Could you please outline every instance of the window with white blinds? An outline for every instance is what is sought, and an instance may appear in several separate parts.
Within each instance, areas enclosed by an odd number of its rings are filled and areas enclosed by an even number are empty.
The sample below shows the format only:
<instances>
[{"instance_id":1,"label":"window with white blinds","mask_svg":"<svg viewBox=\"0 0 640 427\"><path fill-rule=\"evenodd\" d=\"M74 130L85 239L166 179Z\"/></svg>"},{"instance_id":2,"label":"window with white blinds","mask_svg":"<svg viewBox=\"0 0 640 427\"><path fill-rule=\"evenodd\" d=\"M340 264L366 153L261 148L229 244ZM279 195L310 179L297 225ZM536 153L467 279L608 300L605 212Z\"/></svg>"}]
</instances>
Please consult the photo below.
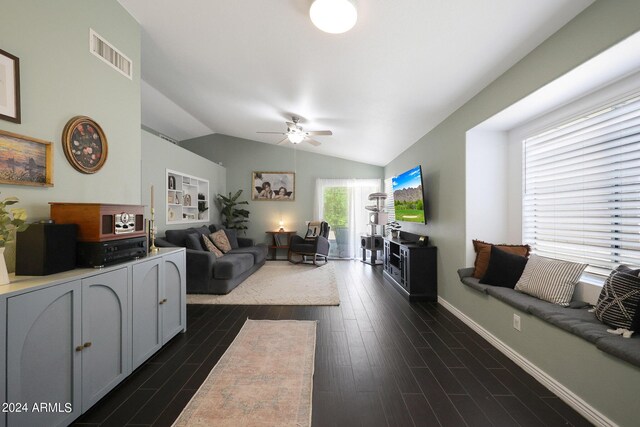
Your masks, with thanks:
<instances>
[{"instance_id":1,"label":"window with white blinds","mask_svg":"<svg viewBox=\"0 0 640 427\"><path fill-rule=\"evenodd\" d=\"M523 148L524 152L523 238L537 255L589 264L589 273L606 274L620 264L640 267L640 96L635 96L524 140Z\"/></svg>"},{"instance_id":2,"label":"window with white blinds","mask_svg":"<svg viewBox=\"0 0 640 427\"><path fill-rule=\"evenodd\" d=\"M385 202L385 210L388 215L388 222L395 221L395 211L393 193L393 189L392 184L393 178L389 178L384 180L384 191L387 195Z\"/></svg>"}]
</instances>

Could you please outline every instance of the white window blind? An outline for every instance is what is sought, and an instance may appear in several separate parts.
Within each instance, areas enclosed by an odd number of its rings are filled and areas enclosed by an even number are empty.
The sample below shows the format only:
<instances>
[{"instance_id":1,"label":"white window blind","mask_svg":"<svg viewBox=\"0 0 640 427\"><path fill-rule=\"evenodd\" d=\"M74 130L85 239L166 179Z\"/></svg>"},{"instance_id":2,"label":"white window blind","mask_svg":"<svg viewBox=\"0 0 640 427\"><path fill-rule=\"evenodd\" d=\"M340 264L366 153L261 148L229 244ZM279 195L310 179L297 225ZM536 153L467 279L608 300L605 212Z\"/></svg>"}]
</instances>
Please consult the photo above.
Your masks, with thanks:
<instances>
[{"instance_id":1,"label":"white window blind","mask_svg":"<svg viewBox=\"0 0 640 427\"><path fill-rule=\"evenodd\" d=\"M524 157L523 238L537 255L589 264L589 273L606 274L620 264L640 267L640 96L635 96L525 140L523 145Z\"/></svg>"},{"instance_id":2,"label":"white window blind","mask_svg":"<svg viewBox=\"0 0 640 427\"><path fill-rule=\"evenodd\" d=\"M392 184L393 178L389 178L384 180L384 191L387 195L385 202L385 210L388 215L388 222L395 221L395 213L393 193L393 189Z\"/></svg>"}]
</instances>

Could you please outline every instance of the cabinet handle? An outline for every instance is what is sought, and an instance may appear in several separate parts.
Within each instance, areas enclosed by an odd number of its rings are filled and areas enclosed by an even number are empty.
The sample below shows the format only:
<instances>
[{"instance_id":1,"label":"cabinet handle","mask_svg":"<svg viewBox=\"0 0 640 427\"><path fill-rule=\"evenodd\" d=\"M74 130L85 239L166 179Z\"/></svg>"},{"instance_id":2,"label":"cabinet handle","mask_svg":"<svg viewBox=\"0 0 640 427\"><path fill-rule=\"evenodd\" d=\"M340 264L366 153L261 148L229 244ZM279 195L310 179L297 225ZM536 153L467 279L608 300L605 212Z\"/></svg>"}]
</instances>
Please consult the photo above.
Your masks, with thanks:
<instances>
[{"instance_id":1,"label":"cabinet handle","mask_svg":"<svg viewBox=\"0 0 640 427\"><path fill-rule=\"evenodd\" d=\"M78 352L82 351L84 347L81 344L79 347L78 345L75 349L76 352Z\"/></svg>"},{"instance_id":2,"label":"cabinet handle","mask_svg":"<svg viewBox=\"0 0 640 427\"><path fill-rule=\"evenodd\" d=\"M84 348L88 348L91 347L92 343L93 342L85 342L83 345Z\"/></svg>"},{"instance_id":3,"label":"cabinet handle","mask_svg":"<svg viewBox=\"0 0 640 427\"><path fill-rule=\"evenodd\" d=\"M161 305L167 302L167 301L166 297L165 299L162 300L158 303Z\"/></svg>"}]
</instances>

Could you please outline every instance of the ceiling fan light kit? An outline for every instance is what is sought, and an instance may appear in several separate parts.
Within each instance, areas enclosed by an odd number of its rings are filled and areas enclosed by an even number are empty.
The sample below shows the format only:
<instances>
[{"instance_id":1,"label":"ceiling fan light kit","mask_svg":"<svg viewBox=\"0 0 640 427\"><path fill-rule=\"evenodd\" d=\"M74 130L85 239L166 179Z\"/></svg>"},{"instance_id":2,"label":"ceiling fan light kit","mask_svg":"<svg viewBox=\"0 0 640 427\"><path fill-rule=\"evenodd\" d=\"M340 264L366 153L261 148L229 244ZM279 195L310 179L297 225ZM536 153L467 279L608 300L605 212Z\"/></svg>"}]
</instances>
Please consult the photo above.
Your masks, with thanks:
<instances>
[{"instance_id":1,"label":"ceiling fan light kit","mask_svg":"<svg viewBox=\"0 0 640 427\"><path fill-rule=\"evenodd\" d=\"M306 136L302 133L296 132L291 132L293 133L289 133L287 136L288 139L291 143L296 144L300 143L305 137Z\"/></svg>"},{"instance_id":2,"label":"ceiling fan light kit","mask_svg":"<svg viewBox=\"0 0 640 427\"><path fill-rule=\"evenodd\" d=\"M333 34L339 34L350 30L357 23L357 11L354 2L350 0L314 0L310 8L310 16L311 20L316 27L325 32Z\"/></svg>"},{"instance_id":3,"label":"ceiling fan light kit","mask_svg":"<svg viewBox=\"0 0 640 427\"><path fill-rule=\"evenodd\" d=\"M300 119L297 117L292 117L292 122L285 122L287 126L287 132L278 132L262 131L256 132L262 134L274 134L285 135L284 139L277 143L278 145L286 143L288 141L295 145L296 145L304 141L314 146L319 146L321 143L309 137L312 136L330 136L333 134L331 130L311 131L306 131L298 124Z\"/></svg>"}]
</instances>

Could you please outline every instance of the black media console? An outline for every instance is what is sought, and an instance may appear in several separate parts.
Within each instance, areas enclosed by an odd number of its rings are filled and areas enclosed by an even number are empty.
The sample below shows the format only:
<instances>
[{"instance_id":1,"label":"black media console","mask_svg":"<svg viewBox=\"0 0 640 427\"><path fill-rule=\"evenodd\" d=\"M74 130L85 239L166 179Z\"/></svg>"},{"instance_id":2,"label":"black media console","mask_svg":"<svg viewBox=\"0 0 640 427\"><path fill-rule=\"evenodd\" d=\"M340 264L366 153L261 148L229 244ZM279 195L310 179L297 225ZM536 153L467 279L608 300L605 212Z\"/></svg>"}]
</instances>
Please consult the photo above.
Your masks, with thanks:
<instances>
[{"instance_id":1,"label":"black media console","mask_svg":"<svg viewBox=\"0 0 640 427\"><path fill-rule=\"evenodd\" d=\"M419 246L416 242L418 236L401 232L400 237L394 239L384 238L384 277L388 279L400 293L412 301L426 300L431 301L437 301L437 246Z\"/></svg>"}]
</instances>

